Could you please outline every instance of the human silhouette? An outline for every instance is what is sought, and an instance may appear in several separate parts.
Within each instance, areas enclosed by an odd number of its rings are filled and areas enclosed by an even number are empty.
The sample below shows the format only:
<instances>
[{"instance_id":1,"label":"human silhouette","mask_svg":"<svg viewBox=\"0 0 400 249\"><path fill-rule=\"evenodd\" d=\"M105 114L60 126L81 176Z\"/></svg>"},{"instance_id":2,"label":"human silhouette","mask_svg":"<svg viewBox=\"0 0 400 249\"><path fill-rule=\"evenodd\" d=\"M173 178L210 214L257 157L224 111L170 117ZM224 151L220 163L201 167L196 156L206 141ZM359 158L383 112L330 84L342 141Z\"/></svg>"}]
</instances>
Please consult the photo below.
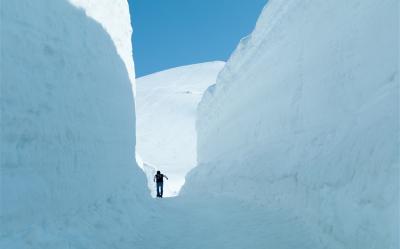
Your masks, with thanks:
<instances>
[{"instance_id":1,"label":"human silhouette","mask_svg":"<svg viewBox=\"0 0 400 249\"><path fill-rule=\"evenodd\" d=\"M154 177L153 181L156 182L157 196L157 197L162 198L163 194L163 180L164 176L168 181L168 177L165 175L160 173L162 172L158 171L157 170L157 174Z\"/></svg>"}]
</instances>

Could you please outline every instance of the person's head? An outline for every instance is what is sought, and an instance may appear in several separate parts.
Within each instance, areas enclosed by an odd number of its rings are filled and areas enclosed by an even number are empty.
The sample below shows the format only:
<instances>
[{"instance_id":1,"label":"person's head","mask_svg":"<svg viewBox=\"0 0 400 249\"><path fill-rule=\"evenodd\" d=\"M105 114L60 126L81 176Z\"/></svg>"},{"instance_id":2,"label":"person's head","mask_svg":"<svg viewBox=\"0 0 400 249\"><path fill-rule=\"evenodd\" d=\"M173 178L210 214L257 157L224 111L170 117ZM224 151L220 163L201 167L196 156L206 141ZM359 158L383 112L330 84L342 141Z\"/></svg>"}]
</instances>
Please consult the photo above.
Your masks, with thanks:
<instances>
[{"instance_id":1,"label":"person's head","mask_svg":"<svg viewBox=\"0 0 400 249\"><path fill-rule=\"evenodd\" d=\"M160 171L157 171L157 174L160 174Z\"/></svg>"}]
</instances>

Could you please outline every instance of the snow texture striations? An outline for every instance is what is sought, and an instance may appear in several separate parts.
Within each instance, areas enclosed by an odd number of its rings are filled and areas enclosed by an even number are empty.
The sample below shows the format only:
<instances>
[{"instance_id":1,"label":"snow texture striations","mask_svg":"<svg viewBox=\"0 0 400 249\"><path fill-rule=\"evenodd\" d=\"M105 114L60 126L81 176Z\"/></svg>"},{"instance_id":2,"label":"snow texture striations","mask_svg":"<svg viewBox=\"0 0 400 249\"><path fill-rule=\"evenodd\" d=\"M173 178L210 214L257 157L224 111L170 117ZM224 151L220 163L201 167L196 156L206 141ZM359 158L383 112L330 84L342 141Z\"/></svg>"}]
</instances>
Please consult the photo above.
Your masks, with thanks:
<instances>
[{"instance_id":1,"label":"snow texture striations","mask_svg":"<svg viewBox=\"0 0 400 249\"><path fill-rule=\"evenodd\" d=\"M135 231L144 223L144 206L148 199L145 187L145 176L135 163L135 123L134 100L130 78L133 62L127 55L131 53L130 38L131 29L127 1L96 1L95 5L90 1L72 1L88 13L64 0L1 1L1 223L0 248L115 248L132 248L137 240ZM110 25L115 19L117 23Z\"/></svg>"},{"instance_id":2,"label":"snow texture striations","mask_svg":"<svg viewBox=\"0 0 400 249\"><path fill-rule=\"evenodd\" d=\"M200 196L228 197L262 206L287 210L299 219L306 221L313 237L321 242L321 248L343 248L362 249L399 248L399 52L399 25L398 18L399 2L395 0L376 1L372 0L283 1L271 0L264 9L252 34L242 40L217 79L217 84L209 89L199 105L197 125L198 139L198 167L189 173L181 197Z\"/></svg>"},{"instance_id":3,"label":"snow texture striations","mask_svg":"<svg viewBox=\"0 0 400 249\"><path fill-rule=\"evenodd\" d=\"M215 84L217 75L224 65L224 62L216 61L178 67L149 75L137 79L137 150L144 161L139 163L146 173L148 177L148 185L155 197L155 187L153 181L153 177L156 170L160 170L169 177L166 185L165 196L176 196L184 183L187 172L197 165L196 158L196 133L195 129L196 109L203 93L210 85Z\"/></svg>"}]
</instances>

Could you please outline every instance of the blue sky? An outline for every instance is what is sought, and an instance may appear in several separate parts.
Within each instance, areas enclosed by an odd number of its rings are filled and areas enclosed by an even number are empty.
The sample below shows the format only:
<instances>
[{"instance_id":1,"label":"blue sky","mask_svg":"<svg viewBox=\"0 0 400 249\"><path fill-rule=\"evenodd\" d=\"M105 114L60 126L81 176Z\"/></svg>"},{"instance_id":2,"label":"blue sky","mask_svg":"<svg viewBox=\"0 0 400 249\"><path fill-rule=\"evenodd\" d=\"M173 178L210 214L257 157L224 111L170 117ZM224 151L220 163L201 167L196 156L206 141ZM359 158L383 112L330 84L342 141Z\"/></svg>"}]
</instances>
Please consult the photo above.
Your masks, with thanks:
<instances>
[{"instance_id":1,"label":"blue sky","mask_svg":"<svg viewBox=\"0 0 400 249\"><path fill-rule=\"evenodd\" d=\"M267 0L129 0L134 32L133 41L134 57L137 77L173 67L214 60L222 60L226 61L237 45L240 39L251 32L261 11Z\"/></svg>"}]
</instances>

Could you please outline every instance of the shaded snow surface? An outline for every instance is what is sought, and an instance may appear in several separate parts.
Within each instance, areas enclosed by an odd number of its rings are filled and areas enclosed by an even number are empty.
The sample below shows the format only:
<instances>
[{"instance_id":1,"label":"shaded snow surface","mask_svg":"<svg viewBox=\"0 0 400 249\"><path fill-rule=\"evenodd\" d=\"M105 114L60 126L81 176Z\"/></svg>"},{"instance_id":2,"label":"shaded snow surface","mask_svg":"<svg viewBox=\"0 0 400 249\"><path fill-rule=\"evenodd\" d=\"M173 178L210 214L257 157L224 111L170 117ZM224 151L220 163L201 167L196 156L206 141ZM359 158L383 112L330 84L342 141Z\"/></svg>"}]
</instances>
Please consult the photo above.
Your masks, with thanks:
<instances>
[{"instance_id":1,"label":"shaded snow surface","mask_svg":"<svg viewBox=\"0 0 400 249\"><path fill-rule=\"evenodd\" d=\"M149 198L146 192L145 177L135 163L135 117L132 85L124 62L116 49L116 44L101 24L85 14L85 10L93 12L89 9L79 9L65 0L1 1L1 145L1 190L0 248L11 249L36 248L40 249L73 248L131 248L139 239L135 233L145 222ZM95 11L105 14L98 20L105 22L118 16L121 23L117 28L130 39L131 28L127 1L122 0L97 2ZM108 12L109 6L120 6L112 12Z\"/></svg>"},{"instance_id":2,"label":"shaded snow surface","mask_svg":"<svg viewBox=\"0 0 400 249\"><path fill-rule=\"evenodd\" d=\"M140 236L151 244L148 248L189 249L273 249L316 249L323 248L319 242L301 218L292 214L290 210L274 209L223 197L219 198L206 198L202 196L184 197L179 196L174 198L156 199L157 205L154 209L155 213L149 221L150 226L146 226L141 232Z\"/></svg>"},{"instance_id":3,"label":"shaded snow surface","mask_svg":"<svg viewBox=\"0 0 400 249\"><path fill-rule=\"evenodd\" d=\"M322 242L318 248L363 249L399 248L399 8L399 0L360 0L288 1L270 0L263 11L252 34L243 39L218 77L216 86L205 94L199 106L197 126L198 136L198 166L187 176L187 183L182 190L182 197L203 196L227 197L273 208L287 210L308 223L313 238Z\"/></svg>"}]
</instances>

